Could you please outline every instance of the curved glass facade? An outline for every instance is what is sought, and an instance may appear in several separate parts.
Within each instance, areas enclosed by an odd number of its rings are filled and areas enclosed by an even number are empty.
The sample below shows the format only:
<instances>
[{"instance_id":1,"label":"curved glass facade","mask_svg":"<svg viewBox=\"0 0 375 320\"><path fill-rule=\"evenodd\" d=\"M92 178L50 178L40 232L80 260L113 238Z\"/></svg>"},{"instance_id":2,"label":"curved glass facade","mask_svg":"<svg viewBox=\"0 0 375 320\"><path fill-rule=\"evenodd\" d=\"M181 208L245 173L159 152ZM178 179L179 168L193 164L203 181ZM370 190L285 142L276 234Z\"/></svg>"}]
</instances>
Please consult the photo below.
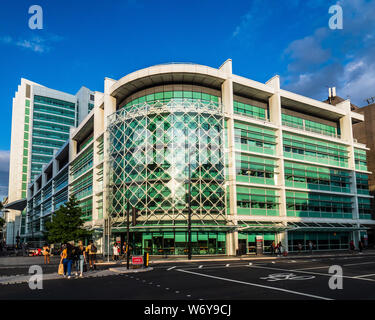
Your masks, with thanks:
<instances>
[{"instance_id":1,"label":"curved glass facade","mask_svg":"<svg viewBox=\"0 0 375 320\"><path fill-rule=\"evenodd\" d=\"M131 228L142 236L137 245L144 248L156 246L154 242L163 241L160 246L165 254L165 239L173 239L173 245L167 245L171 254L177 254L184 250L175 248L177 239L186 239L186 235L189 205L189 180L190 182L193 238L207 238L207 253L217 253L218 240L224 240L219 228L226 225L225 213L224 142L223 130L224 122L221 103L189 99L168 99L141 103L121 109L109 117L109 175L110 187L109 212L116 228L120 231L126 226L127 202L138 210L137 226ZM161 241L155 238L149 246L148 243L151 233L160 232ZM215 239L217 243L208 250L209 239Z\"/></svg>"}]
</instances>

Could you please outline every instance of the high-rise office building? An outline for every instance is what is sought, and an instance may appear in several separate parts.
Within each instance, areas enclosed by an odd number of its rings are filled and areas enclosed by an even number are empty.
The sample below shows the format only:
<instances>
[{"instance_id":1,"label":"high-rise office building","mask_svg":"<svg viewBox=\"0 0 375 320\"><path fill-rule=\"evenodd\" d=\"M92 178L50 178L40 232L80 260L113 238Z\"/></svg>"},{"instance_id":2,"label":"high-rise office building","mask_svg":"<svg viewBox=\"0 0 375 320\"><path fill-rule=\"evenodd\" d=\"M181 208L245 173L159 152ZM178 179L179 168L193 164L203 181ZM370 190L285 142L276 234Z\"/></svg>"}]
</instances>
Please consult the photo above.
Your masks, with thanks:
<instances>
[{"instance_id":1,"label":"high-rise office building","mask_svg":"<svg viewBox=\"0 0 375 320\"><path fill-rule=\"evenodd\" d=\"M9 205L26 197L27 186L42 170L43 166L51 160L54 154L69 138L69 132L72 127L76 127L81 120L86 116L93 101L93 93L88 89L83 87L74 95L51 89L26 79L21 79L21 83L13 99L11 143L9 178L8 199ZM24 234L25 218L25 211L20 216L18 211L8 209L7 240L7 244L14 244L16 237Z\"/></svg>"}]
</instances>

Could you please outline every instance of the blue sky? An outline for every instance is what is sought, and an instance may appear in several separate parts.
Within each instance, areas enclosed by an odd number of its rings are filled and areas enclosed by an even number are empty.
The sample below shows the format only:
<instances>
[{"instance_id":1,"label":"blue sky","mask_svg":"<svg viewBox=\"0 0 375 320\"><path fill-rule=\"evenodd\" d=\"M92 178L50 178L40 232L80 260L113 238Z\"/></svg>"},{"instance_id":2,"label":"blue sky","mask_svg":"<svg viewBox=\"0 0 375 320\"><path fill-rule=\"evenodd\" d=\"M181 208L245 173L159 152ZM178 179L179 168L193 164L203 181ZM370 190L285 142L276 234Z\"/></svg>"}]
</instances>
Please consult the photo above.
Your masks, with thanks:
<instances>
[{"instance_id":1,"label":"blue sky","mask_svg":"<svg viewBox=\"0 0 375 320\"><path fill-rule=\"evenodd\" d=\"M307 1L301 0L252 0L242 1L200 0L178 1L131 0L81 1L77 0L29 1L2 1L0 3L0 105L2 117L2 133L0 137L0 196L4 193L9 158L12 98L22 77L32 80L48 87L75 94L83 84L93 90L103 91L104 77L120 78L128 73L144 67L167 62L191 62L217 67L230 57L233 61L234 73L259 81L264 82L276 74L280 75L283 88L321 100L327 98L328 86L336 86L338 94L360 106L365 104L364 99L375 95L375 59L375 1L355 0L330 1L318 0ZM341 4L344 16L344 28L340 30L329 30L328 23L331 16L328 12L330 5ZM36 4L43 8L43 30L32 30L28 27L29 7Z\"/></svg>"}]
</instances>

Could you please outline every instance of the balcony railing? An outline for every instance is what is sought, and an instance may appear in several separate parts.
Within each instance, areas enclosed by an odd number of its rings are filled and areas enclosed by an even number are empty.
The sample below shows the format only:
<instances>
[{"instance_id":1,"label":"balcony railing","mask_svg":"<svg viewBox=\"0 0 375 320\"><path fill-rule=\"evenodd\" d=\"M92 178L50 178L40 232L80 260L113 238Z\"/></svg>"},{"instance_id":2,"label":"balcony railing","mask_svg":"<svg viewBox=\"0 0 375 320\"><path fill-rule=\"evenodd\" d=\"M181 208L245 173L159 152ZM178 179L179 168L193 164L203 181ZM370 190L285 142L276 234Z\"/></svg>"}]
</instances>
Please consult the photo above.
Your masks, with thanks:
<instances>
[{"instance_id":1,"label":"balcony railing","mask_svg":"<svg viewBox=\"0 0 375 320\"><path fill-rule=\"evenodd\" d=\"M341 139L341 135L340 135L336 133L332 133L322 130L314 128L308 127L290 122L286 121L282 121L282 125L301 130L305 131L312 132L328 136L336 138Z\"/></svg>"}]
</instances>

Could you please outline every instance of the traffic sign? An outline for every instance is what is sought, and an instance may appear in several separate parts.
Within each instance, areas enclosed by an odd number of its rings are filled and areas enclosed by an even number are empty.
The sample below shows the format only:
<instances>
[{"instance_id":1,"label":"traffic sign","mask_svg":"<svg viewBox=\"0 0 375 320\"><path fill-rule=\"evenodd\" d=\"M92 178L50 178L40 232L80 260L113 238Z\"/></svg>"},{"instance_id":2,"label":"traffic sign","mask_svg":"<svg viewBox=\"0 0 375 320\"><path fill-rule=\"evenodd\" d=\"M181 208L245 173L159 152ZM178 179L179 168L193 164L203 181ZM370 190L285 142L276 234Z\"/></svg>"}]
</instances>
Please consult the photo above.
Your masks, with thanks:
<instances>
[{"instance_id":1,"label":"traffic sign","mask_svg":"<svg viewBox=\"0 0 375 320\"><path fill-rule=\"evenodd\" d=\"M132 265L143 265L144 261L143 263L143 256L132 256Z\"/></svg>"}]
</instances>

